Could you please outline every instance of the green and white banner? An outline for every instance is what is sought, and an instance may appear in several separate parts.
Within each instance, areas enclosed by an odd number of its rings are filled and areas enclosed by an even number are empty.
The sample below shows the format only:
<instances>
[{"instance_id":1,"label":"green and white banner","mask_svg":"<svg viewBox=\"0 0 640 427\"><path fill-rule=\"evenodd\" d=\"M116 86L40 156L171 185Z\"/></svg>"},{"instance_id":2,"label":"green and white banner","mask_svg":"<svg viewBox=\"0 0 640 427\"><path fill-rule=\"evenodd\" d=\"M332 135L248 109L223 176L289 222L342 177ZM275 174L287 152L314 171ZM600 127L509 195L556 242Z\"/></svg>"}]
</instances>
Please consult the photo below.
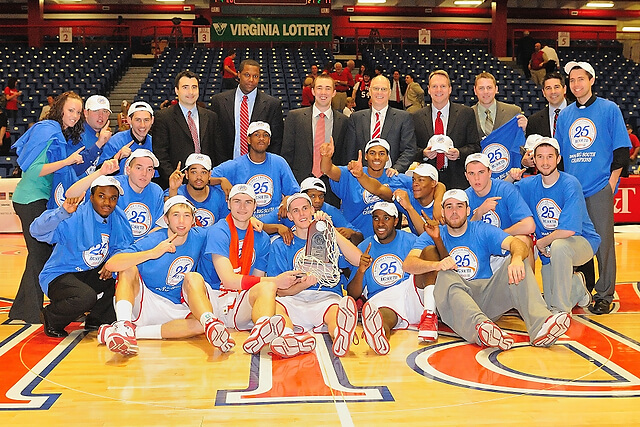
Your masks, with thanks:
<instances>
[{"instance_id":1,"label":"green and white banner","mask_svg":"<svg viewBox=\"0 0 640 427\"><path fill-rule=\"evenodd\" d=\"M214 18L212 20L211 41L324 41L328 42L332 41L331 32L331 18L277 18L267 17L263 18L237 17Z\"/></svg>"}]
</instances>

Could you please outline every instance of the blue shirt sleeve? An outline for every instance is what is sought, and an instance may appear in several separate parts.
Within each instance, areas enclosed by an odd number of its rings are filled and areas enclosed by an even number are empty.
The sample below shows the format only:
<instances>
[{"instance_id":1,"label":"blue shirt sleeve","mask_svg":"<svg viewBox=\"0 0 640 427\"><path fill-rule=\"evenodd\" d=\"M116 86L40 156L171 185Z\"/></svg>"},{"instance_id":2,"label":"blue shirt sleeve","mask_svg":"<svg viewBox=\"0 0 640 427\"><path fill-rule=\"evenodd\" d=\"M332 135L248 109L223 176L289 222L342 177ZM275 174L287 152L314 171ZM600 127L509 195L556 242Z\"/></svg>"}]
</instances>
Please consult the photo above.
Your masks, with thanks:
<instances>
[{"instance_id":1,"label":"blue shirt sleeve","mask_svg":"<svg viewBox=\"0 0 640 427\"><path fill-rule=\"evenodd\" d=\"M57 243L58 239L55 232L59 224L71 216L61 205L59 208L47 210L32 222L29 229L32 236L39 241L51 244Z\"/></svg>"}]
</instances>

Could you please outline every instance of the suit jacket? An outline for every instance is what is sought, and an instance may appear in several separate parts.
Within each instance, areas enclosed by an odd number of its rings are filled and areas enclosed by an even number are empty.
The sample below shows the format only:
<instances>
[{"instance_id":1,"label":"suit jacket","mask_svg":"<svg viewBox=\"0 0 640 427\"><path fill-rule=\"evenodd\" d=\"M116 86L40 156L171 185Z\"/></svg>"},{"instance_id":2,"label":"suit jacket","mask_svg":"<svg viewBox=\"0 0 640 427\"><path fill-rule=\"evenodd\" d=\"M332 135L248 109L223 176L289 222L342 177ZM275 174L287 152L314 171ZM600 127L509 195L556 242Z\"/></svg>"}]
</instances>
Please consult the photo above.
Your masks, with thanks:
<instances>
[{"instance_id":1,"label":"suit jacket","mask_svg":"<svg viewBox=\"0 0 640 427\"><path fill-rule=\"evenodd\" d=\"M313 153L314 135L312 129L312 121L313 107L307 107L298 109L291 110L286 118L284 126L284 134L281 155L289 164L297 181L300 182L311 175L313 164ZM333 110L333 124L332 135L335 146L335 151L333 159L333 163L337 165L345 165L347 161L345 155L345 142L348 124L348 118L337 110Z\"/></svg>"},{"instance_id":2,"label":"suit jacket","mask_svg":"<svg viewBox=\"0 0 640 427\"><path fill-rule=\"evenodd\" d=\"M211 102L211 109L218 114L220 125L218 129L221 142L216 148L215 163L216 165L233 158L233 152L235 137L235 112L234 114L236 89L223 92L212 97ZM281 101L257 89L256 97L252 113L249 122L262 121L269 123L271 130L271 140L268 151L280 155L283 135L283 113Z\"/></svg>"},{"instance_id":3,"label":"suit jacket","mask_svg":"<svg viewBox=\"0 0 640 427\"><path fill-rule=\"evenodd\" d=\"M445 133L453 140L454 146L460 153L459 159L454 161L448 161L448 166L439 172L439 181L443 183L447 189L456 188L464 189L468 187L468 183L464 174L465 170L464 165L466 159L469 154L480 152L480 139L475 122L474 113L471 108L461 104L450 103L449 116ZM418 150L417 161L423 162L423 151L426 147L429 140L434 134L434 127L432 117L432 105L430 104L413 114ZM436 167L436 158L427 162Z\"/></svg>"},{"instance_id":4,"label":"suit jacket","mask_svg":"<svg viewBox=\"0 0 640 427\"><path fill-rule=\"evenodd\" d=\"M494 129L499 127L506 123L512 118L522 112L521 108L519 106L498 101L497 102L496 112L496 116L494 120ZM477 128L478 132L481 138L487 136L482 129L480 120L485 121L484 117L479 119L477 104L472 107L476 117Z\"/></svg>"},{"instance_id":5,"label":"suit jacket","mask_svg":"<svg viewBox=\"0 0 640 427\"><path fill-rule=\"evenodd\" d=\"M387 140L390 146L390 156L393 168L402 173L406 171L413 161L417 153L416 139L413 120L411 114L405 111L389 107L387 111L381 134L381 138ZM352 160L357 158L358 150L362 150L364 155L364 149L371 136L371 121L372 109L368 109L355 112L349 117L349 124L347 133L346 160Z\"/></svg>"},{"instance_id":6,"label":"suit jacket","mask_svg":"<svg viewBox=\"0 0 640 427\"><path fill-rule=\"evenodd\" d=\"M158 112L152 128L153 146L153 151L159 161L159 184L164 188L168 188L168 181L169 177L176 167L179 160L184 165L187 157L194 152L194 143L185 118L178 103ZM205 108L197 107L199 118L199 138L201 149L201 153L209 155L213 162L217 160L214 153L215 147L220 145L217 130L219 126L218 116L213 112Z\"/></svg>"},{"instance_id":7,"label":"suit jacket","mask_svg":"<svg viewBox=\"0 0 640 427\"><path fill-rule=\"evenodd\" d=\"M416 82L412 82L407 88L405 92L405 102L411 106L407 107L407 111L412 112L417 111L421 108L423 108L424 102L424 91L420 85Z\"/></svg>"},{"instance_id":8,"label":"suit jacket","mask_svg":"<svg viewBox=\"0 0 640 427\"><path fill-rule=\"evenodd\" d=\"M544 109L537 112L529 117L527 126L526 131L527 138L529 135L536 134L547 137L551 137L551 128L549 118L549 106L547 105Z\"/></svg>"}]
</instances>

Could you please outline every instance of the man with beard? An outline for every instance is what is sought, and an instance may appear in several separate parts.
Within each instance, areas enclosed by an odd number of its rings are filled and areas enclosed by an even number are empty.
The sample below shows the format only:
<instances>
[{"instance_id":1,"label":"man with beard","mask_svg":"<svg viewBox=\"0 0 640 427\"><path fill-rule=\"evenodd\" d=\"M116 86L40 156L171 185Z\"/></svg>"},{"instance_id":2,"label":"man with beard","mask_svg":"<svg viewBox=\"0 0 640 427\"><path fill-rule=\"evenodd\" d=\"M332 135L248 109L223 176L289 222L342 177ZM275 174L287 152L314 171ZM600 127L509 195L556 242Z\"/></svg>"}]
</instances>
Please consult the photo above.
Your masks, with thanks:
<instances>
[{"instance_id":1,"label":"man with beard","mask_svg":"<svg viewBox=\"0 0 640 427\"><path fill-rule=\"evenodd\" d=\"M582 273L574 273L574 267L579 266L592 259L600 244L600 237L596 232L587 212L581 186L577 178L567 173L558 171L557 166L561 160L559 144L555 139L545 137L536 141L533 147L535 165L539 171L538 175L526 178L516 184L525 202L536 213L534 217L536 226L536 244L542 264L542 274L544 297L550 310L554 312L564 311L569 313L574 306L588 307L591 301L591 294L587 289ZM519 178L523 171L516 169L511 172L512 178Z\"/></svg>"},{"instance_id":2,"label":"man with beard","mask_svg":"<svg viewBox=\"0 0 640 427\"><path fill-rule=\"evenodd\" d=\"M277 210L282 201L283 196L298 192L300 188L286 160L277 154L267 152L271 139L271 128L269 123L259 121L250 123L247 132L248 136L249 152L245 155L225 162L215 167L211 173L212 177L225 177L232 185L241 184L248 184L253 190L256 196L257 207L254 215L259 219L272 211Z\"/></svg>"},{"instance_id":3,"label":"man with beard","mask_svg":"<svg viewBox=\"0 0 640 427\"><path fill-rule=\"evenodd\" d=\"M446 191L443 197L445 225L438 227L433 237L425 233L417 239L403 266L405 271L418 275L438 270L434 293L437 310L442 320L467 342L508 351L514 343L514 339L492 322L514 307L523 318L532 346L551 346L570 326L570 315L564 312L552 314L547 308L538 288L533 271L523 261L528 255L528 249L523 242L499 229L481 221L467 222L470 211L468 197L464 191L455 189ZM424 249L435 244L440 239L455 264L444 267L440 262L423 259L420 255ZM510 258L493 274L490 268L490 255L501 255L504 249L510 252Z\"/></svg>"}]
</instances>

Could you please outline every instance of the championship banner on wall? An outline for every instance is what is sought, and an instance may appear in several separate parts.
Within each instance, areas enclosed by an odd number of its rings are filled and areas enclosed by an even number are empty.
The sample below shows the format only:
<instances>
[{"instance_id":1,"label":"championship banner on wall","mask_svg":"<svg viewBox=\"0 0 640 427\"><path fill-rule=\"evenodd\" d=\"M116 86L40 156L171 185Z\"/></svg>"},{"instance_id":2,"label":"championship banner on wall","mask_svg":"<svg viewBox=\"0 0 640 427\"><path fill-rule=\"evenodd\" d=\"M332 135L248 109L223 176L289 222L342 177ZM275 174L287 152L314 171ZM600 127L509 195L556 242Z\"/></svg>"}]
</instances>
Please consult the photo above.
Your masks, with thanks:
<instances>
[{"instance_id":1,"label":"championship banner on wall","mask_svg":"<svg viewBox=\"0 0 640 427\"><path fill-rule=\"evenodd\" d=\"M331 42L331 18L280 18L266 17L262 18L240 17L233 17L229 18L215 18L211 26L211 41L261 41L310 41Z\"/></svg>"}]
</instances>

